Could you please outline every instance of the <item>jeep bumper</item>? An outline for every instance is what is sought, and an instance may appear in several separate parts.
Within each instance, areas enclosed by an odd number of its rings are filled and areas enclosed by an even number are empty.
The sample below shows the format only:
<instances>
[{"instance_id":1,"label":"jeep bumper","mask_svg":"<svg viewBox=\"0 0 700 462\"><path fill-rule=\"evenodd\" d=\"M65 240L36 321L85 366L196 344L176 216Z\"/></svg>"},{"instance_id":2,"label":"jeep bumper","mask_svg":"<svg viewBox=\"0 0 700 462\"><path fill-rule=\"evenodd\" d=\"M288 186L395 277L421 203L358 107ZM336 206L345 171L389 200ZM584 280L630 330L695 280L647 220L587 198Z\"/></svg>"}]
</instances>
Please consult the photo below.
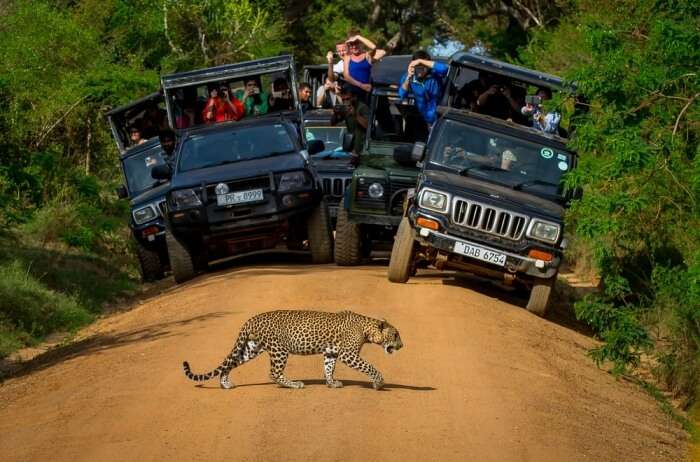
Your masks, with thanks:
<instances>
[{"instance_id":1,"label":"jeep bumper","mask_svg":"<svg viewBox=\"0 0 700 462\"><path fill-rule=\"evenodd\" d=\"M508 274L518 277L526 275L530 278L547 279L556 275L558 271L560 260L559 256L554 256L552 260L546 261L537 259L507 251L486 246L480 243L470 241L418 226L414 226L416 233L416 239L422 246L435 248L443 254L442 260L443 265L464 269L471 268L475 271L490 276L500 275L504 277ZM505 261L503 265L488 262L459 253L455 249L456 245L462 248L479 248L496 255L505 255Z\"/></svg>"}]
</instances>

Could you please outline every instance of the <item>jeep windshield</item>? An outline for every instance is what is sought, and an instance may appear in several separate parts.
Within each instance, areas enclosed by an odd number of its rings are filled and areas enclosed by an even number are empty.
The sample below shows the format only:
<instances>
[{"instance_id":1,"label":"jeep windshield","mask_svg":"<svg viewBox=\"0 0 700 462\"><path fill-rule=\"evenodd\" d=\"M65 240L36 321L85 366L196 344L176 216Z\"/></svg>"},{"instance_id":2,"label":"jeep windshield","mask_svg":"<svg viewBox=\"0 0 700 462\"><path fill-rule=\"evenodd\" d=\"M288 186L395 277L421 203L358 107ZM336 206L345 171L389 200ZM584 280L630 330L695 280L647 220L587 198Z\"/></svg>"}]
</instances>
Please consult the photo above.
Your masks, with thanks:
<instances>
[{"instance_id":1,"label":"jeep windshield","mask_svg":"<svg viewBox=\"0 0 700 462\"><path fill-rule=\"evenodd\" d=\"M162 151L159 144L149 149L123 159L123 169L127 184L128 189L132 197L136 196L152 188L157 185L159 181L152 178L151 173L152 168L165 163L162 156Z\"/></svg>"},{"instance_id":2,"label":"jeep windshield","mask_svg":"<svg viewBox=\"0 0 700 462\"><path fill-rule=\"evenodd\" d=\"M323 152L316 155L314 157L318 156L322 157L333 151L342 151L342 140L347 128L343 125L333 126L321 126L305 125L305 136L307 141L320 140L324 142L325 149Z\"/></svg>"},{"instance_id":3,"label":"jeep windshield","mask_svg":"<svg viewBox=\"0 0 700 462\"><path fill-rule=\"evenodd\" d=\"M296 152L296 147L286 128L283 124L275 124L271 126L267 124L260 126L237 127L212 133L193 134L184 141L179 158L179 172L187 171L227 164L248 160Z\"/></svg>"},{"instance_id":4,"label":"jeep windshield","mask_svg":"<svg viewBox=\"0 0 700 462\"><path fill-rule=\"evenodd\" d=\"M573 165L574 155L551 143L537 143L486 129L451 120L445 120L431 149L429 163L448 168L458 174L472 177L540 195L563 199L562 177Z\"/></svg>"}]
</instances>

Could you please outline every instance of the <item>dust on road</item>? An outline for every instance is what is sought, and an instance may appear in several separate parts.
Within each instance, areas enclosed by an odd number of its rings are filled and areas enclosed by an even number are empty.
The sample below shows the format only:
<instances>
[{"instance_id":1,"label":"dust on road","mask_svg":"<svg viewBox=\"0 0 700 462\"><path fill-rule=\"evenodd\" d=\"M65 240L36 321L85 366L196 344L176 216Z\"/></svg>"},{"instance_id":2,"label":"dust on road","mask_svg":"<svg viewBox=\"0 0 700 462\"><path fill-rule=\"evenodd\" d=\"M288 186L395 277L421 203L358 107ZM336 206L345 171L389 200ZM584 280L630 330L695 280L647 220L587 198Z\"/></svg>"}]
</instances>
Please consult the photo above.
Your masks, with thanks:
<instances>
[{"instance_id":1,"label":"dust on road","mask_svg":"<svg viewBox=\"0 0 700 462\"><path fill-rule=\"evenodd\" d=\"M634 386L617 380L597 368L585 355L593 340L571 328L528 314L514 298L475 280L444 277L426 270L403 286L387 282L385 266L353 268L261 263L254 266L231 266L152 298L128 311L102 320L92 329L96 334L64 350L55 361L4 383L0 390L0 452L4 460L296 460L567 461L590 460L683 460L685 448L685 433L660 411L657 403ZM215 379L199 387L185 378L180 365L186 358L196 372L214 369L230 350L241 324L255 313L275 309L352 310L373 317L387 319L400 330L405 347L391 357L375 345L366 345L362 355L384 374L386 389L374 391L367 377L339 364L334 375L346 385L341 389L328 389L323 380L323 358L291 356L285 374L291 379L306 381L302 390L282 389L268 379L269 363L265 354L231 373L236 389L222 390Z\"/></svg>"}]
</instances>

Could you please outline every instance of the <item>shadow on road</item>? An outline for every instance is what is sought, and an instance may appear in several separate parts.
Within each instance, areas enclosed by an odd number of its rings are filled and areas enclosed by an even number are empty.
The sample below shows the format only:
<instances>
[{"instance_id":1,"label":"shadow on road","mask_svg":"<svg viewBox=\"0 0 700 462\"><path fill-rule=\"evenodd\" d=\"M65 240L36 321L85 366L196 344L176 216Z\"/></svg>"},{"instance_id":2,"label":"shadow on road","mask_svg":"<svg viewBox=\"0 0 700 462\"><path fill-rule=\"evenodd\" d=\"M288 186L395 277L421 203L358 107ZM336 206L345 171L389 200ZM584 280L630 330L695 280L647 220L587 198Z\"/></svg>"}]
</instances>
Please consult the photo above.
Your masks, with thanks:
<instances>
[{"instance_id":1,"label":"shadow on road","mask_svg":"<svg viewBox=\"0 0 700 462\"><path fill-rule=\"evenodd\" d=\"M420 272L412 278L428 284L440 283L444 285L461 287L521 308L525 309L528 301L529 293L524 289L514 286L510 286L466 273L446 273ZM544 319L587 336L593 336L593 332L590 327L576 319L573 306L573 299L565 295L568 291L566 287L566 282L559 280L555 291L552 296L547 314ZM435 282L437 278L441 278L441 282Z\"/></svg>"},{"instance_id":2,"label":"shadow on road","mask_svg":"<svg viewBox=\"0 0 700 462\"><path fill-rule=\"evenodd\" d=\"M18 363L6 361L0 363L0 381L12 378L18 378L49 367L61 362L78 357L101 353L101 352L140 342L149 342L170 337L176 335L170 329L229 315L232 312L215 312L204 315L193 317L188 319L152 325L146 328L133 330L117 334L99 334L62 346L51 349L26 362Z\"/></svg>"},{"instance_id":3,"label":"shadow on road","mask_svg":"<svg viewBox=\"0 0 700 462\"><path fill-rule=\"evenodd\" d=\"M435 391L437 388L429 387L415 386L399 384L385 383L382 391L389 391L392 389L402 389L414 391ZM372 383L368 381L348 380L341 380L343 383L343 388L354 387L373 389ZM236 384L235 388L264 386L284 388L273 382L263 382L265 383ZM321 379L311 379L307 380L301 379L293 379L296 380L300 380L305 383L305 387L310 385L319 386L326 386L325 380ZM198 388L210 390L221 390L221 388L218 384L214 385L208 385L200 384L194 386Z\"/></svg>"}]
</instances>

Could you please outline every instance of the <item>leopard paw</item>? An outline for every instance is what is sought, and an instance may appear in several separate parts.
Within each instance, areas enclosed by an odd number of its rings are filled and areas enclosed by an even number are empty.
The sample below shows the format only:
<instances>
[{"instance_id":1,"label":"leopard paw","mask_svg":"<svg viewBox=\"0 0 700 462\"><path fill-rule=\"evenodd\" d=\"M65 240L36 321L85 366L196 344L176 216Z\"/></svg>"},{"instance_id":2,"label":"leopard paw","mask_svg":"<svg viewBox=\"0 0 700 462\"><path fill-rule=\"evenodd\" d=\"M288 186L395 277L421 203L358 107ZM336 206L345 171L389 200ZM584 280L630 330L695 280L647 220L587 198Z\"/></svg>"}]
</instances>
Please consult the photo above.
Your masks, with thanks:
<instances>
[{"instance_id":1,"label":"leopard paw","mask_svg":"<svg viewBox=\"0 0 700 462\"><path fill-rule=\"evenodd\" d=\"M384 386L384 382L382 381L376 381L378 382L373 382L373 388L376 390L381 390Z\"/></svg>"},{"instance_id":2,"label":"leopard paw","mask_svg":"<svg viewBox=\"0 0 700 462\"><path fill-rule=\"evenodd\" d=\"M343 387L343 383L342 382L338 380L334 380L326 385L330 388L341 388Z\"/></svg>"},{"instance_id":3,"label":"leopard paw","mask_svg":"<svg viewBox=\"0 0 700 462\"><path fill-rule=\"evenodd\" d=\"M294 381L290 382L290 387L295 389L299 389L304 388L304 382L300 381Z\"/></svg>"},{"instance_id":4,"label":"leopard paw","mask_svg":"<svg viewBox=\"0 0 700 462\"><path fill-rule=\"evenodd\" d=\"M231 389L235 387L235 385L230 381L228 377L222 377L220 380L220 384L221 388L226 389Z\"/></svg>"}]
</instances>

